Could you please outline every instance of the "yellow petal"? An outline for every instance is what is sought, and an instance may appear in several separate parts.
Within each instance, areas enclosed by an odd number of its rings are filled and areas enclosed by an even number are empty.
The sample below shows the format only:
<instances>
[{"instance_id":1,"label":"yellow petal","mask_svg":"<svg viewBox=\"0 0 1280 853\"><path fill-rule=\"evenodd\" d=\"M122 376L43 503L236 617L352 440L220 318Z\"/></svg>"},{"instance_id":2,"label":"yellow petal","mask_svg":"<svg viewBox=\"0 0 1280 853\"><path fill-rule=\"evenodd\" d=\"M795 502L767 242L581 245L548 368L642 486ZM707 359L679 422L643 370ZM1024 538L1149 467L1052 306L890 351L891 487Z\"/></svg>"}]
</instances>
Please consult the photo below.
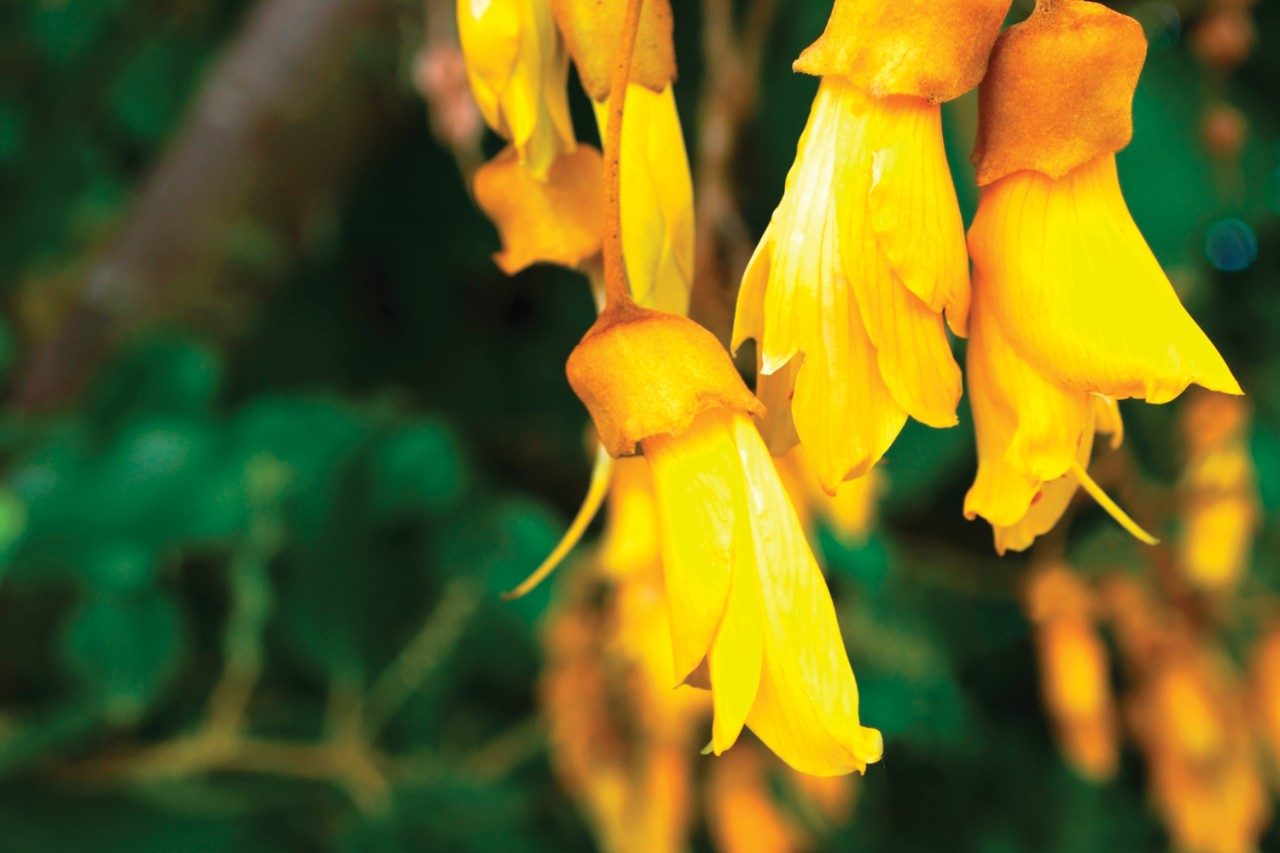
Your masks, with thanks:
<instances>
[{"instance_id":1,"label":"yellow petal","mask_svg":"<svg viewBox=\"0 0 1280 853\"><path fill-rule=\"evenodd\" d=\"M575 144L567 97L568 53L558 33L548 0L457 0L459 38L475 99L488 125L514 145L520 159L533 176L541 181L560 154L573 150Z\"/></svg>"},{"instance_id":2,"label":"yellow petal","mask_svg":"<svg viewBox=\"0 0 1280 853\"><path fill-rule=\"evenodd\" d=\"M960 371L953 357L940 313L946 306L956 327L963 330L969 301L968 263L962 222L943 148L940 107L917 97L869 98L847 83L830 83L842 118L837 146L842 155L835 180L844 274L853 286L885 383L907 413L929 426L954 426L961 389Z\"/></svg>"},{"instance_id":3,"label":"yellow petal","mask_svg":"<svg viewBox=\"0 0 1280 853\"><path fill-rule=\"evenodd\" d=\"M662 530L665 575L671 609L677 674L687 674L707 650L715 712L712 749L721 752L736 739L746 709L746 724L787 763L805 773L831 776L861 770L881 756L880 734L859 724L857 690L827 587L769 455L751 420L741 412L722 409L705 412L685 433L648 439L644 446L653 474Z\"/></svg>"},{"instance_id":4,"label":"yellow petal","mask_svg":"<svg viewBox=\"0 0 1280 853\"><path fill-rule=\"evenodd\" d=\"M838 482L865 472L883 455L905 423L906 413L888 388L842 260L841 227L836 214L838 198L831 185L840 159L847 154L840 148L840 127L845 120L836 84L824 80L811 111L783 197L747 275L748 288L740 297L737 343L749 333L757 333L761 375L774 376L802 353L804 359L792 367L796 372L791 408L795 427L825 488L833 492Z\"/></svg>"},{"instance_id":5,"label":"yellow petal","mask_svg":"<svg viewBox=\"0 0 1280 853\"><path fill-rule=\"evenodd\" d=\"M645 442L645 455L651 469L661 537L665 583L671 615L675 676L681 681L696 669L708 652L720 626L729 596L734 555L736 486L740 487L742 477L732 433L724 426L722 412L709 412L696 419L678 438L659 436Z\"/></svg>"},{"instance_id":6,"label":"yellow petal","mask_svg":"<svg viewBox=\"0 0 1280 853\"><path fill-rule=\"evenodd\" d=\"M752 564L755 556L748 548L735 548L730 593L723 619L707 656L712 686L714 711L712 735L712 750L717 756L732 746L737 739L754 703L760 683L764 638L760 628L763 617L758 586L757 567ZM751 537L749 529L753 522L743 500L735 514L739 530L735 535L737 543L749 542Z\"/></svg>"},{"instance_id":7,"label":"yellow petal","mask_svg":"<svg viewBox=\"0 0 1280 853\"><path fill-rule=\"evenodd\" d=\"M681 315L687 313L694 263L694 220L691 176L679 117L670 85L656 93L634 83L627 88L621 151L621 212L625 263L634 298L643 306ZM602 139L608 122L604 103L595 102L596 116Z\"/></svg>"},{"instance_id":8,"label":"yellow petal","mask_svg":"<svg viewBox=\"0 0 1280 853\"><path fill-rule=\"evenodd\" d=\"M969 394L974 416L979 462L977 476L965 499L965 513L968 519L980 514L996 527L1012 527L1025 516L1041 486L1066 475L1078 457L1091 423L1089 397L1048 381L1013 350L1003 336L1000 326L986 312L984 282L980 274L975 283L968 358Z\"/></svg>"},{"instance_id":9,"label":"yellow petal","mask_svg":"<svg viewBox=\"0 0 1280 853\"><path fill-rule=\"evenodd\" d=\"M1169 401L1194 382L1213 390L1239 394L1241 389L1215 348L1183 308L1172 287L1135 225L1121 195L1113 155L1104 155L1056 180L1035 172L1016 172L986 188L969 238L976 276L984 281L983 297L1001 332L1022 357L1058 384L1117 398L1142 397L1155 404Z\"/></svg>"},{"instance_id":10,"label":"yellow petal","mask_svg":"<svg viewBox=\"0 0 1280 853\"><path fill-rule=\"evenodd\" d=\"M474 179L474 190L477 203L498 229L504 248L495 255L495 262L510 276L535 263L544 262L574 267L600 252L603 209L603 169L600 155L592 146L584 145L558 157L543 181L539 180L519 161L517 153L510 146L478 170Z\"/></svg>"},{"instance_id":11,"label":"yellow petal","mask_svg":"<svg viewBox=\"0 0 1280 853\"><path fill-rule=\"evenodd\" d=\"M871 113L873 148L868 222L895 277L934 313L946 311L948 321L956 334L965 334L970 297L969 263L962 220L943 141L940 107L914 98L893 98L880 101Z\"/></svg>"},{"instance_id":12,"label":"yellow petal","mask_svg":"<svg viewBox=\"0 0 1280 853\"><path fill-rule=\"evenodd\" d=\"M827 586L770 458L754 427L744 415L733 415L733 429L749 488L747 492L764 620L764 672L747 725L788 764L802 772L825 776L860 771L881 757L883 746L880 733L859 724L857 687L844 646Z\"/></svg>"}]
</instances>

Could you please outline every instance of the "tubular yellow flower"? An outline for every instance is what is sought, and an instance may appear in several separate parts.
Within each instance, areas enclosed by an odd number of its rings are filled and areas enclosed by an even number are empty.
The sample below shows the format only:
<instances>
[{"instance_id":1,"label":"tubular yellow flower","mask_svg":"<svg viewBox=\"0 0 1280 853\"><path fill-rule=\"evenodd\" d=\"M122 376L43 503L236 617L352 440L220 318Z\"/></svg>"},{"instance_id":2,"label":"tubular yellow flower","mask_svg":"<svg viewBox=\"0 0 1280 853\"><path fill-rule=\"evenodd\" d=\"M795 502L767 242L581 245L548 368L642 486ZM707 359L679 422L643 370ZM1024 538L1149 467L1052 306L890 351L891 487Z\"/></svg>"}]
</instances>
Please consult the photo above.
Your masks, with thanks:
<instances>
[{"instance_id":1,"label":"tubular yellow flower","mask_svg":"<svg viewBox=\"0 0 1280 853\"><path fill-rule=\"evenodd\" d=\"M642 305L675 314L687 314L694 264L694 217L691 175L680 121L670 84L657 93L634 82L627 87L621 149L621 189L622 240L627 274L635 300ZM606 133L608 114L603 102L593 102L601 137Z\"/></svg>"},{"instance_id":2,"label":"tubular yellow flower","mask_svg":"<svg viewBox=\"0 0 1280 853\"><path fill-rule=\"evenodd\" d=\"M1028 615L1033 624L1041 674L1042 694L1065 759L1085 778L1100 782L1113 776L1118 763L1119 731L1109 676L1107 651L1094 622L1090 589L1066 567L1055 566L1035 573L1027 590Z\"/></svg>"},{"instance_id":3,"label":"tubular yellow flower","mask_svg":"<svg viewBox=\"0 0 1280 853\"><path fill-rule=\"evenodd\" d=\"M568 54L556 28L549 0L457 0L458 31L473 94L487 125L514 145L521 163L539 180L543 179L559 155L574 150L575 140L568 109L567 90Z\"/></svg>"},{"instance_id":4,"label":"tubular yellow flower","mask_svg":"<svg viewBox=\"0 0 1280 853\"><path fill-rule=\"evenodd\" d=\"M964 503L967 517L984 516L996 529L997 549L1021 549L1056 522L1078 482L1137 535L1141 533L1085 474L1100 407L1115 399L1138 397L1157 404L1173 399L1192 383L1236 395L1242 391L1216 349L1183 308L1127 209L1117 180L1114 151L1127 141L1128 116L1144 45L1140 26L1124 16L1084 0L1065 0L1043 8L999 38L983 87L978 151L979 181L986 185L968 238L974 273L968 368L979 450L979 473ZM1064 128L1057 142L1035 129L1022 136L988 124L1006 119L1029 125L1018 109L1021 104L1044 126ZM1070 116L1090 116L1074 130L1067 126ZM1090 88L1094 75L1107 82Z\"/></svg>"},{"instance_id":5,"label":"tubular yellow flower","mask_svg":"<svg viewBox=\"0 0 1280 853\"><path fill-rule=\"evenodd\" d=\"M819 776L861 771L883 753L880 733L859 724L857 689L826 584L766 448L749 416L761 410L712 336L691 321L625 304L607 309L568 360L569 383L592 414L603 444L616 456L642 448L653 476L676 675L682 681L703 673L711 687L714 715L711 748L717 755L731 747L746 724L792 768Z\"/></svg>"},{"instance_id":6,"label":"tubular yellow flower","mask_svg":"<svg viewBox=\"0 0 1280 853\"><path fill-rule=\"evenodd\" d=\"M797 69L823 76L783 196L743 278L733 336L734 347L753 337L760 348L760 383L794 382L777 396L791 399L790 416L825 489L832 492L838 482L864 474L881 458L910 416L935 428L955 425L961 382L943 323L943 311L955 333L964 334L970 289L962 223L943 146L939 100L953 97L975 84L1009 2L986 0L948 4L909 2L901 16L882 3L842 0L836 4L826 34L798 60ZM770 408L769 419L788 418L786 406ZM943 37L936 29L948 23L961 27Z\"/></svg>"}]
</instances>

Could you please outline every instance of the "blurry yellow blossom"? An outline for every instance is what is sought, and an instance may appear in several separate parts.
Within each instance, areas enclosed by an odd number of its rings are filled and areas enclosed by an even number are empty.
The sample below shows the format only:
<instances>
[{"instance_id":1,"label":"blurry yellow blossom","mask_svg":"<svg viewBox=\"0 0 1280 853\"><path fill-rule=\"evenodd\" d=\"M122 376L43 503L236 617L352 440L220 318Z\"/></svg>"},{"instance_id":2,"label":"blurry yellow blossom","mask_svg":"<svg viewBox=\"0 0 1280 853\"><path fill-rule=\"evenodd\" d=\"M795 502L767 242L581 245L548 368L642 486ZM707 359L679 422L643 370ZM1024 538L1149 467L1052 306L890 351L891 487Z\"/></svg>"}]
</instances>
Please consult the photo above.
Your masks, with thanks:
<instances>
[{"instance_id":1,"label":"blurry yellow blossom","mask_svg":"<svg viewBox=\"0 0 1280 853\"><path fill-rule=\"evenodd\" d=\"M1100 406L1110 408L1114 399L1139 397L1156 404L1171 400L1192 383L1236 395L1242 392L1216 349L1186 312L1129 213L1120 190L1113 153L1129 141L1131 99L1146 50L1138 23L1093 2L1044 3L1028 20L1007 30L997 43L981 93L981 122L976 156L983 193L968 239L974 274L968 371L979 453L979 472L965 503L966 516L983 515L996 529L997 548L1021 549L1057 521L1078 481L1135 535L1145 535L1089 480L1086 469ZM1035 503L1052 497L1054 511L1036 510Z\"/></svg>"},{"instance_id":2,"label":"blurry yellow blossom","mask_svg":"<svg viewBox=\"0 0 1280 853\"><path fill-rule=\"evenodd\" d=\"M567 369L571 385L591 413L604 446L617 457L642 447L653 477L677 679L692 679L711 688L714 713L710 750L719 755L733 745L745 724L793 768L820 776L860 771L882 754L880 733L859 724L857 689L826 584L766 448L750 417L761 409L712 335L686 319L625 305L608 307L572 354Z\"/></svg>"},{"instance_id":3,"label":"blurry yellow blossom","mask_svg":"<svg viewBox=\"0 0 1280 853\"><path fill-rule=\"evenodd\" d=\"M790 773L780 780L772 777L783 769L771 767L772 758L752 744L745 744L725 756L709 770L707 798L708 823L717 849L723 853L781 853L814 849L814 824L833 825L848 819L854 799L853 781L847 777L823 778ZM791 809L781 803L775 793L779 781L790 783Z\"/></svg>"},{"instance_id":4,"label":"blurry yellow blossom","mask_svg":"<svg viewBox=\"0 0 1280 853\"><path fill-rule=\"evenodd\" d=\"M520 161L538 181L544 179L559 155L574 150L575 140L567 100L568 54L556 27L549 0L457 0L458 31L473 94L487 124L514 146Z\"/></svg>"},{"instance_id":5,"label":"blurry yellow blossom","mask_svg":"<svg viewBox=\"0 0 1280 853\"><path fill-rule=\"evenodd\" d=\"M1271 755L1273 777L1280 778L1280 625L1272 623L1262 635L1253 650L1250 670L1251 710L1254 725Z\"/></svg>"},{"instance_id":6,"label":"blurry yellow blossom","mask_svg":"<svg viewBox=\"0 0 1280 853\"><path fill-rule=\"evenodd\" d=\"M1253 462L1247 442L1247 416L1244 403L1238 398L1209 394L1198 394L1191 397L1183 418L1183 429L1188 455L1180 488L1183 506L1183 527L1179 543L1179 562L1185 576L1202 590L1217 592L1236 588L1247 571L1253 537L1260 520Z\"/></svg>"},{"instance_id":7,"label":"blurry yellow blossom","mask_svg":"<svg viewBox=\"0 0 1280 853\"><path fill-rule=\"evenodd\" d=\"M808 460L804 447L798 444L782 456L774 458L776 466L804 528L811 531L816 520L820 520L829 526L840 539L849 544L860 544L866 539L875 523L877 498L882 489L882 477L878 470L870 471L866 476L839 484L834 495L828 494L819 481Z\"/></svg>"},{"instance_id":8,"label":"blurry yellow blossom","mask_svg":"<svg viewBox=\"0 0 1280 853\"><path fill-rule=\"evenodd\" d=\"M1027 591L1027 611L1033 626L1040 667L1042 694L1064 757L1085 778L1100 782L1113 776L1118 765L1119 731L1109 674L1108 655L1095 623L1091 591L1086 583L1064 565L1036 571L1030 580Z\"/></svg>"},{"instance_id":9,"label":"blurry yellow blossom","mask_svg":"<svg viewBox=\"0 0 1280 853\"><path fill-rule=\"evenodd\" d=\"M970 292L962 222L944 150L939 103L975 86L1009 2L990 0L937 4L915 0L898 4L842 0L835 5L826 33L795 63L798 70L823 76L781 200L743 278L733 336L734 348L753 337L758 343L761 395L785 402L767 413L765 432L777 432L767 421L790 417L823 486L831 493L840 481L862 475L878 461L902 429L908 415L937 428L954 425L962 385L941 315L961 334L965 327Z\"/></svg>"},{"instance_id":10,"label":"blurry yellow blossom","mask_svg":"<svg viewBox=\"0 0 1280 853\"><path fill-rule=\"evenodd\" d=\"M1153 797L1177 849L1199 853L1243 853L1257 848L1258 841L1270 818L1270 803L1254 751L1238 685L1227 663L1214 653L1185 641L1169 645L1162 658L1149 669L1131 703L1131 715L1136 735L1147 757Z\"/></svg>"}]
</instances>

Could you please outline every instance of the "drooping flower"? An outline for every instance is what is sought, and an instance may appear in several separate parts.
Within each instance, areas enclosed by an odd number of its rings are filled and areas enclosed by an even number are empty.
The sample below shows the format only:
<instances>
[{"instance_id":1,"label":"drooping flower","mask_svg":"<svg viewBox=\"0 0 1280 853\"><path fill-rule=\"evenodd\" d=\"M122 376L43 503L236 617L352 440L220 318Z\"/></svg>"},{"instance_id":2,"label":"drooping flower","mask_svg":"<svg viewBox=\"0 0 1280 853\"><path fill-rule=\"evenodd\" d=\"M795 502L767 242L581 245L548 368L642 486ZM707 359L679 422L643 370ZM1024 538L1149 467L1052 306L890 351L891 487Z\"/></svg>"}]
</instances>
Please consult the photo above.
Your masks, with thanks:
<instances>
[{"instance_id":1,"label":"drooping flower","mask_svg":"<svg viewBox=\"0 0 1280 853\"><path fill-rule=\"evenodd\" d=\"M1040 667L1042 694L1064 757L1074 769L1087 779L1101 781L1113 776L1117 768L1119 752L1119 730L1110 681L1107 651L1096 626L1090 589L1068 567L1055 566L1037 571L1027 588L1027 611L1033 626Z\"/></svg>"},{"instance_id":2,"label":"drooping flower","mask_svg":"<svg viewBox=\"0 0 1280 853\"><path fill-rule=\"evenodd\" d=\"M971 0L942 4L920 0L888 4L866 0L837 0L825 33L796 63L797 70L823 76L779 205L743 277L733 338L735 348L750 337L758 342L761 394L790 400L790 415L825 488L866 472L881 458L910 416L936 428L955 425L961 374L952 357L942 314L957 334L964 334L970 289L963 228L943 144L940 102L956 97L980 81L988 52L1010 3L1006 0ZM770 408L769 419L789 417L785 406ZM788 387L772 392L765 387L779 382Z\"/></svg>"},{"instance_id":3,"label":"drooping flower","mask_svg":"<svg viewBox=\"0 0 1280 853\"><path fill-rule=\"evenodd\" d=\"M575 139L569 113L567 90L568 55L553 18L550 0L457 0L458 33L473 94L486 123L515 147L519 160L536 179L543 180L559 155L574 150Z\"/></svg>"},{"instance_id":4,"label":"drooping flower","mask_svg":"<svg viewBox=\"0 0 1280 853\"><path fill-rule=\"evenodd\" d=\"M1175 398L1191 383L1231 394L1242 392L1217 350L1184 309L1128 211L1120 191L1114 155L1131 137L1131 99L1146 51L1141 27L1132 19L1086 0L1042 4L1028 20L1007 30L997 42L980 96L980 125L975 160L983 193L968 239L974 270L968 373L979 451L979 474L964 503L967 517L984 516L996 529L997 549L1022 549L1058 520L1078 482L1136 534L1146 536L1095 486L1086 471L1094 431L1113 400L1134 397L1161 404Z\"/></svg>"},{"instance_id":5,"label":"drooping flower","mask_svg":"<svg viewBox=\"0 0 1280 853\"><path fill-rule=\"evenodd\" d=\"M653 477L676 677L711 687L714 712L710 749L718 755L733 745L745 724L793 768L816 775L834 775L863 770L883 752L879 732L859 725L857 689L825 581L751 416L761 409L712 335L684 318L618 303L607 308L570 357L567 369L571 385L590 411L603 445L615 457L643 451Z\"/></svg>"}]
</instances>

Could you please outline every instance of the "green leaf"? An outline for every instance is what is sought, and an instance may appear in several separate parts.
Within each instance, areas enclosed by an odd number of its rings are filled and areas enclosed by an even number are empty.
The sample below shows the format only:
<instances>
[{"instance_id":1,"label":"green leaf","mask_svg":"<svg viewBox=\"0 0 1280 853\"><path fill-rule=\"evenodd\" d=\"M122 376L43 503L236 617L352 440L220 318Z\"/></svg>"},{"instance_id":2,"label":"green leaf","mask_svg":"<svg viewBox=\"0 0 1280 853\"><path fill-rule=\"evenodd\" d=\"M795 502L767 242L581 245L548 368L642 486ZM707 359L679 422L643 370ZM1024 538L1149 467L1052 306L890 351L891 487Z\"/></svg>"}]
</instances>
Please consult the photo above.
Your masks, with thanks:
<instances>
[{"instance_id":1,"label":"green leaf","mask_svg":"<svg viewBox=\"0 0 1280 853\"><path fill-rule=\"evenodd\" d=\"M75 611L65 627L62 642L62 654L67 666L78 678L86 695L100 706L107 720L118 724L138 720L158 698L175 675L182 653L183 636L179 611L170 599L155 591L147 591L133 597L119 598L98 596L90 597Z\"/></svg>"}]
</instances>

